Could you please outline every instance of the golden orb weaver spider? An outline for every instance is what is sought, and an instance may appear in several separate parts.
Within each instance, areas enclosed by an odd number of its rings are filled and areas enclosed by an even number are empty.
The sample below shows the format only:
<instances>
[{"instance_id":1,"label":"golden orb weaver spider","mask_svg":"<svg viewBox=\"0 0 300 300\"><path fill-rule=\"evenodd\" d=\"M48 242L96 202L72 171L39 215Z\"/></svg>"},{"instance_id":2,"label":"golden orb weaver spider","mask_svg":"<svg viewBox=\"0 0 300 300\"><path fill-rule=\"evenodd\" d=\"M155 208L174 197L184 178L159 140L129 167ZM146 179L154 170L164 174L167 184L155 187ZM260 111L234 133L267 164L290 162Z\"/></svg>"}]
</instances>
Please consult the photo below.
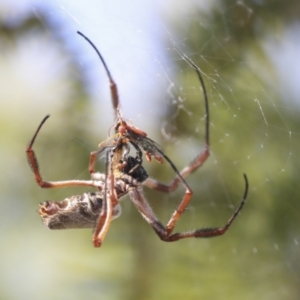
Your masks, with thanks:
<instances>
[{"instance_id":1,"label":"golden orb weaver spider","mask_svg":"<svg viewBox=\"0 0 300 300\"><path fill-rule=\"evenodd\" d=\"M122 197L128 194L130 199L144 218L152 227L161 240L171 242L190 237L205 238L223 235L231 225L242 209L246 201L249 186L247 177L244 173L245 187L242 199L238 207L223 227L197 229L192 231L173 233L176 223L190 202L193 192L185 180L187 176L202 166L209 156L209 108L206 90L199 68L193 63L191 63L196 72L203 90L205 110L205 149L199 154L185 167L180 172L157 143L147 137L147 133L127 123L121 116L118 89L102 56L94 44L82 33L77 33L87 40L97 53L106 71L110 84L111 97L115 116L115 134L99 144L99 150L90 153L89 171L91 176L90 180L44 181L40 173L36 156L33 147L36 137L49 115L43 119L30 141L26 149L27 158L38 185L43 188L52 188L76 186L86 186L95 187L98 191L94 193L86 193L68 198L59 202L47 201L41 204L38 211L45 225L52 229L83 228L94 228L93 237L93 243L95 247L100 247L106 235L112 220L120 215L121 209L119 203ZM184 196L165 227L157 218L144 195L142 185L167 193L174 191L181 183L185 188ZM167 185L149 177L142 165L143 154L142 149L147 160L151 162L152 156L161 164L164 158L170 165L177 176ZM96 172L95 167L97 157L102 152L106 152L106 166L105 173ZM136 157L129 156L130 146L134 147L136 151Z\"/></svg>"}]
</instances>

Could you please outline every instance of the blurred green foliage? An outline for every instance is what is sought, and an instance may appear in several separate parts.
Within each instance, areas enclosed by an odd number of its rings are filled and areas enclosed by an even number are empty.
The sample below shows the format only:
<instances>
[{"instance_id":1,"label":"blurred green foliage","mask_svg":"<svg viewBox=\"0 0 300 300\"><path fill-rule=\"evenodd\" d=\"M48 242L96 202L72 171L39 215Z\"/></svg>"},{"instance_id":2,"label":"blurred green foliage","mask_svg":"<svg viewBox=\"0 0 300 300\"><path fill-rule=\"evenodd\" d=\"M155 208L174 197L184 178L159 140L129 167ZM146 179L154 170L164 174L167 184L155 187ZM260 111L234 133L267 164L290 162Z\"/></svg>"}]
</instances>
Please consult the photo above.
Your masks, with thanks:
<instances>
[{"instance_id":1,"label":"blurred green foliage","mask_svg":"<svg viewBox=\"0 0 300 300\"><path fill-rule=\"evenodd\" d=\"M113 222L103 247L94 251L91 245L89 233L85 230L57 232L44 229L33 212L44 198L59 200L86 189L42 190L36 185L25 158L25 146L39 122L49 109L55 112L45 125L36 142L35 147L44 179L57 180L88 177L87 169L90 151L94 150L110 126L92 131L91 114L96 114L86 92L84 74L76 53L70 51L67 40L58 34L59 25L53 23L48 14L41 12L12 24L2 21L0 31L0 55L2 91L0 95L4 103L1 110L0 133L3 138L1 167L4 173L1 180L2 193L0 203L2 215L1 222L2 251L0 281L2 299L28 298L35 299L154 299L299 299L299 193L297 189L300 161L297 156L299 146L299 129L298 106L282 96L278 72L263 45L268 34L279 36L293 22L299 22L299 5L297 1L217 1L209 12L194 8L187 19L169 18L169 26L173 28L172 41L168 36L165 41L175 71L176 83L164 117L152 126L165 123L171 139L155 138L166 150L180 170L204 147L204 111L202 90L194 71L185 60L185 56L199 66L203 74L209 98L211 125L211 156L204 166L188 180L195 193L190 206L178 224L177 231L223 225L240 201L244 187L242 174L247 173L250 183L249 199L242 213L224 237L210 240L188 240L168 244L160 241L149 226L135 210L128 200L124 201L122 217ZM58 69L50 76L38 100L23 91L31 88L30 74L37 66L21 71L18 56L25 55L28 62L43 66L43 59L23 52L33 42L49 65L57 65ZM153 207L164 223L168 220L184 191L180 189L168 196L154 191L145 191ZM146 166L151 176L167 181L175 174L165 165L153 163ZM18 76L25 74L22 81Z\"/></svg>"}]
</instances>

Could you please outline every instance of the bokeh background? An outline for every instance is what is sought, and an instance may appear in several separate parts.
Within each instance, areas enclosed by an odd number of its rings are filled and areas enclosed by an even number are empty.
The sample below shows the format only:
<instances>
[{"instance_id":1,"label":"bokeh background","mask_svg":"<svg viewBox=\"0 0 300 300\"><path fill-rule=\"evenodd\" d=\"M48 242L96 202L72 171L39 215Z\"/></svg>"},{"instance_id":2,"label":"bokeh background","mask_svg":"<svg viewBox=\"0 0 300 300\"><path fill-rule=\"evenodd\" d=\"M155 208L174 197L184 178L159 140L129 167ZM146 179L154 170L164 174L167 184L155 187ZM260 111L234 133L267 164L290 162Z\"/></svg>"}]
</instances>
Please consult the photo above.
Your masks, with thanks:
<instances>
[{"instance_id":1,"label":"bokeh background","mask_svg":"<svg viewBox=\"0 0 300 300\"><path fill-rule=\"evenodd\" d=\"M0 299L278 299L300 299L300 293L300 196L298 188L300 163L297 152L300 148L299 88L300 76L300 6L298 1L201 1L120 1L16 1L0 0L0 112L1 156L0 234L1 242L0 269ZM34 146L44 180L84 179L89 177L87 169L90 152L105 138L114 121L107 78L100 62L93 49L77 34L77 30L84 32L97 46L103 55L119 87L123 115L161 145L180 170L204 147L204 123L203 94L196 75L187 60L193 61L202 71L208 93L211 113L211 156L202 168L187 179L194 192L193 200L176 227L178 231L223 225L238 205L244 190L242 174L246 172L251 183L247 205L225 236L212 239L188 239L173 243L162 243L126 197L122 203L123 215L113 222L101 249L93 249L91 241L92 230L51 231L44 227L35 211L40 201L57 200L87 191L81 187L50 190L38 188L25 158L25 147L41 119L50 112L51 117L44 126ZM145 188L146 195L160 219L166 223L184 191L182 187L168 196ZM145 162L144 166L152 177L168 182L174 175L168 165ZM99 159L98 169L103 171L103 160Z\"/></svg>"}]
</instances>

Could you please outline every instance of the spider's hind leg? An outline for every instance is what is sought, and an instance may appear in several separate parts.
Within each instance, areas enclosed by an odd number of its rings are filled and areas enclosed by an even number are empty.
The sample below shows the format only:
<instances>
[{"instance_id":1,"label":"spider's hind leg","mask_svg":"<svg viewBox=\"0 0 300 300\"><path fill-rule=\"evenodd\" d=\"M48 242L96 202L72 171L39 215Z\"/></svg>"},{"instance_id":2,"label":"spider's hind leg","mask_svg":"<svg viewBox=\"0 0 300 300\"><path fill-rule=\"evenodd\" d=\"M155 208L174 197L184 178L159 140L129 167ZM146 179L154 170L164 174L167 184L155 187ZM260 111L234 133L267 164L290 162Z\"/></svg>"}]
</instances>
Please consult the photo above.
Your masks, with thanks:
<instances>
[{"instance_id":1,"label":"spider's hind leg","mask_svg":"<svg viewBox=\"0 0 300 300\"><path fill-rule=\"evenodd\" d=\"M141 186L134 187L129 190L129 195L133 203L134 203L138 210L148 223L149 223L160 238L162 240L166 242L173 242L185 238L204 238L215 237L223 235L227 231L242 209L246 201L248 192L249 185L248 180L246 175L244 174L245 185L245 189L243 197L240 204L231 217L230 217L225 226L221 227L211 228L203 228L192 231L171 234L176 222L180 217L182 212L178 208L175 212L168 223L166 227L162 225L155 215L150 206L148 202L143 194Z\"/></svg>"}]
</instances>

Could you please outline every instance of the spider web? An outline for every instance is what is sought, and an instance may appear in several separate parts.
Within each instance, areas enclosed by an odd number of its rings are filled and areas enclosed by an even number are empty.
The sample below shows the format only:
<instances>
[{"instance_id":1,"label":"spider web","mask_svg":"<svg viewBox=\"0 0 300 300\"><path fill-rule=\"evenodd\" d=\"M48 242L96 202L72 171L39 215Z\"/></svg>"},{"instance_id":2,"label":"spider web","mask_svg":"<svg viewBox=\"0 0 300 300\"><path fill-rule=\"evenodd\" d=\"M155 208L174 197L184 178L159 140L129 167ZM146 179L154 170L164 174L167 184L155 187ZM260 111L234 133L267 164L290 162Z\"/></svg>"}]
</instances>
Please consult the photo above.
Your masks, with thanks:
<instances>
[{"instance_id":1,"label":"spider web","mask_svg":"<svg viewBox=\"0 0 300 300\"><path fill-rule=\"evenodd\" d=\"M1 29L1 131L3 138L2 159L1 231L4 248L1 260L0 295L6 299L42 298L57 299L99 299L99 293L106 299L241 299L299 299L299 216L298 174L299 124L299 69L297 65L299 49L299 5L290 3L282 7L279 2L247 1L191 1L187 4L180 1L165 1L161 4L155 2L91 1L87 3L63 0L47 2L29 0L20 5L11 1L0 3ZM192 230L197 228L223 226L240 202L244 189L243 172L248 175L250 186L249 196L243 211L223 237L212 239L191 239L168 244L160 241L149 226L138 214L128 199L122 202L123 215L112 223L102 248L94 250L90 242L91 230L46 231L35 213L38 203L47 199L58 200L87 191L82 189L41 190L35 183L23 154L25 146L39 122L48 113L52 114L37 138L35 148L45 180L86 179L89 154L105 138L114 121L107 77L95 52L75 31L83 31L100 50L118 86L123 116L161 145L179 170L191 161L205 146L205 113L202 87L190 63L195 63L200 68L207 91L210 109L210 131L211 153L204 165L187 179L194 193L191 203L176 226L177 231ZM167 222L184 192L183 187L171 194L163 194L145 189L147 198L163 224ZM175 176L167 163L145 162L144 166L151 177L167 182ZM103 160L99 160L98 168L103 171Z\"/></svg>"}]
</instances>

